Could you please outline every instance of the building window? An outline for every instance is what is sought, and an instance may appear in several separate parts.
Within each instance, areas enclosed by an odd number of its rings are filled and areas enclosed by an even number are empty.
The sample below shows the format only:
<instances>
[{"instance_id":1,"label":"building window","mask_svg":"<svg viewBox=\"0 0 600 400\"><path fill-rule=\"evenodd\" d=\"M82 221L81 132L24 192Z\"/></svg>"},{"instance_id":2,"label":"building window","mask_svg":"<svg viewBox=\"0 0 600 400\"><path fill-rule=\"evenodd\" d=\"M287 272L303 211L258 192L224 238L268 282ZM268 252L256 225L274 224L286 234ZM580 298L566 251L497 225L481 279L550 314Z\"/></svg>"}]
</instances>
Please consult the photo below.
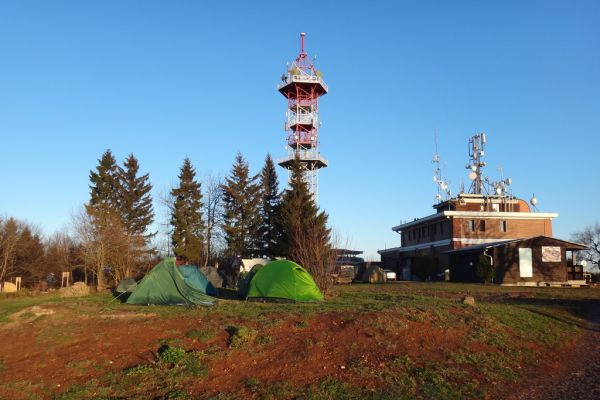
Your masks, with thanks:
<instances>
[{"instance_id":1,"label":"building window","mask_svg":"<svg viewBox=\"0 0 600 400\"><path fill-rule=\"evenodd\" d=\"M469 229L471 232L475 232L476 229L476 225L475 220L469 220Z\"/></svg>"},{"instance_id":2,"label":"building window","mask_svg":"<svg viewBox=\"0 0 600 400\"><path fill-rule=\"evenodd\" d=\"M484 232L485 230L485 220L480 220L480 231Z\"/></svg>"},{"instance_id":3,"label":"building window","mask_svg":"<svg viewBox=\"0 0 600 400\"><path fill-rule=\"evenodd\" d=\"M500 228L501 232L507 232L507 221L504 220L500 222Z\"/></svg>"}]
</instances>

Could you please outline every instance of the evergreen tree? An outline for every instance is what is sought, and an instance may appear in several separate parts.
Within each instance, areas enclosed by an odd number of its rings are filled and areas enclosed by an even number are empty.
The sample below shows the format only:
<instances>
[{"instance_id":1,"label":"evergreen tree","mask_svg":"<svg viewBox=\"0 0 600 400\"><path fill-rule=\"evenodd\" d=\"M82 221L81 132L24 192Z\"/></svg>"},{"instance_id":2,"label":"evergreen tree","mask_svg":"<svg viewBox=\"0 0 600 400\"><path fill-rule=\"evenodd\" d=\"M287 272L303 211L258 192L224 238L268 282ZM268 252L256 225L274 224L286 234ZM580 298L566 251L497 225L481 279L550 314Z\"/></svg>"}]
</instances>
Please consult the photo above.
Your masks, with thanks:
<instances>
[{"instance_id":1,"label":"evergreen tree","mask_svg":"<svg viewBox=\"0 0 600 400\"><path fill-rule=\"evenodd\" d=\"M98 290L104 290L106 285L105 267L117 268L121 266L121 257L122 249L120 245L125 239L120 209L121 185L118 173L119 168L111 151L107 149L103 154L95 171L90 171L90 202L84 207L88 218L81 218L81 221L86 221L89 225L88 229L87 242L88 255L86 263L90 266L95 275Z\"/></svg>"},{"instance_id":2,"label":"evergreen tree","mask_svg":"<svg viewBox=\"0 0 600 400\"><path fill-rule=\"evenodd\" d=\"M224 207L223 228L228 247L228 254L233 255L240 255L245 258L260 253L258 248L260 220L259 205L260 200L259 191L259 186L256 182L257 176L249 177L249 166L240 153L238 153L230 175L222 186Z\"/></svg>"},{"instance_id":3,"label":"evergreen tree","mask_svg":"<svg viewBox=\"0 0 600 400\"><path fill-rule=\"evenodd\" d=\"M123 168L118 169L118 178L120 182L120 210L124 225L129 235L140 236L144 235L154 219L154 215L151 196L150 192L153 186L149 183L149 173L138 177L139 167L138 161L134 155L130 154L125 160L123 164Z\"/></svg>"},{"instance_id":4,"label":"evergreen tree","mask_svg":"<svg viewBox=\"0 0 600 400\"><path fill-rule=\"evenodd\" d=\"M260 254L272 258L277 255L276 247L279 236L279 231L275 222L278 213L281 200L279 192L279 184L274 164L270 154L267 154L264 166L260 174L260 188L261 200L260 209L261 225L259 229L259 248Z\"/></svg>"},{"instance_id":5,"label":"evergreen tree","mask_svg":"<svg viewBox=\"0 0 600 400\"><path fill-rule=\"evenodd\" d=\"M90 201L88 207L96 209L102 208L108 210L117 211L119 208L119 202L120 184L118 174L118 166L112 152L108 149L103 154L95 171L90 171Z\"/></svg>"},{"instance_id":6,"label":"evergreen tree","mask_svg":"<svg viewBox=\"0 0 600 400\"><path fill-rule=\"evenodd\" d=\"M202 196L199 183L195 179L196 173L188 157L186 158L182 166L178 176L180 181L177 188L172 189L171 194L173 198L173 202L171 210L171 222L173 229L171 240L174 249L174 253L188 262L200 265L204 255L203 233L205 228L203 220L202 207Z\"/></svg>"},{"instance_id":7,"label":"evergreen tree","mask_svg":"<svg viewBox=\"0 0 600 400\"><path fill-rule=\"evenodd\" d=\"M322 291L326 291L331 283L330 274L335 263L335 254L330 245L330 230L327 226L328 215L324 212L319 212L318 208L304 178L303 169L297 158L292 165L290 181L290 187L283 193L277 224L277 228L281 233L278 243L278 250L279 254L286 256L299 263L309 271Z\"/></svg>"}]
</instances>

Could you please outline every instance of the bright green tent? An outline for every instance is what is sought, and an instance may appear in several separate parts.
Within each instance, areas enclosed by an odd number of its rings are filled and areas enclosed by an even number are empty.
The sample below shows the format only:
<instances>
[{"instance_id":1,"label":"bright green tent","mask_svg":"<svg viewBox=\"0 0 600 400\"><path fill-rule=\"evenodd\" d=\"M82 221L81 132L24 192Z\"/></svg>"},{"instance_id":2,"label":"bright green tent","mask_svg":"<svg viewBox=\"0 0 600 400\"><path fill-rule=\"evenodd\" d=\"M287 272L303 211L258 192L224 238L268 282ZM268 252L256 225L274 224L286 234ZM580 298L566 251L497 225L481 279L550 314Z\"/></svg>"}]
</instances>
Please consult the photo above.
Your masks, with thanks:
<instances>
[{"instance_id":1,"label":"bright green tent","mask_svg":"<svg viewBox=\"0 0 600 400\"><path fill-rule=\"evenodd\" d=\"M289 260L277 260L269 263L257 270L251 279L246 298L259 298L288 299L294 301L311 301L322 300L323 296L314 281L311 275L301 266Z\"/></svg>"},{"instance_id":2,"label":"bright green tent","mask_svg":"<svg viewBox=\"0 0 600 400\"><path fill-rule=\"evenodd\" d=\"M138 285L136 289L127 300L127 304L182 304L213 305L216 301L206 293L213 294L216 292L214 288L195 266L187 266L177 267L174 257L168 257L154 267L144 278Z\"/></svg>"}]
</instances>

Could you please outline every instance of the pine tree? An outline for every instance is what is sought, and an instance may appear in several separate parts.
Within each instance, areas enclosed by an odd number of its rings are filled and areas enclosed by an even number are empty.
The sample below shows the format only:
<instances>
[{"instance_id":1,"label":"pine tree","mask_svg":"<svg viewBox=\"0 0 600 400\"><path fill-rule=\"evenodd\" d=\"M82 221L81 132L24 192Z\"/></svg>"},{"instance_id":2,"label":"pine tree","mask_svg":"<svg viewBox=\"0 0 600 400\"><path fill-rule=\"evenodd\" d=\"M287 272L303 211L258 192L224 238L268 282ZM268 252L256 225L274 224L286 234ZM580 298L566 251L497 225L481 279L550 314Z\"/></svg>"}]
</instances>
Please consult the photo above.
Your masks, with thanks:
<instances>
[{"instance_id":1,"label":"pine tree","mask_svg":"<svg viewBox=\"0 0 600 400\"><path fill-rule=\"evenodd\" d=\"M110 149L108 149L103 154L95 171L90 171L90 201L88 206L95 209L102 208L106 210L117 211L119 208L119 200L120 184L118 174L118 166L114 157Z\"/></svg>"},{"instance_id":2,"label":"pine tree","mask_svg":"<svg viewBox=\"0 0 600 400\"><path fill-rule=\"evenodd\" d=\"M301 163L296 159L292 165L290 181L290 187L283 193L277 224L277 228L281 233L278 243L278 253L288 257L304 266L311 274L322 291L326 291L331 283L329 275L335 262L335 255L330 244L330 230L327 226L328 215L324 212L319 212L312 195L304 178Z\"/></svg>"},{"instance_id":3,"label":"pine tree","mask_svg":"<svg viewBox=\"0 0 600 400\"><path fill-rule=\"evenodd\" d=\"M267 154L264 166L260 174L260 188L261 202L260 207L261 225L259 229L259 248L260 254L272 258L278 255L276 249L279 236L279 231L275 222L278 213L281 200L279 192L279 184L274 164L270 154Z\"/></svg>"},{"instance_id":4,"label":"pine tree","mask_svg":"<svg viewBox=\"0 0 600 400\"><path fill-rule=\"evenodd\" d=\"M139 167L138 161L134 155L130 154L125 160L123 164L123 168L119 168L117 174L120 184L120 210L124 225L129 235L140 236L145 235L149 226L154 220L154 215L151 196L150 192L153 186L149 183L149 173L138 177Z\"/></svg>"},{"instance_id":5,"label":"pine tree","mask_svg":"<svg viewBox=\"0 0 600 400\"><path fill-rule=\"evenodd\" d=\"M115 159L110 150L106 150L103 154L95 171L90 171L90 201L85 207L87 219L82 217L81 221L89 221L87 240L87 262L95 273L98 290L104 290L106 285L105 266L120 267L122 248L121 243L126 239L120 212L121 200L120 202L121 186L118 174L118 166Z\"/></svg>"},{"instance_id":6,"label":"pine tree","mask_svg":"<svg viewBox=\"0 0 600 400\"><path fill-rule=\"evenodd\" d=\"M230 255L239 255L246 257L258 254L259 230L260 224L259 201L260 203L259 187L256 182L257 176L249 177L249 166L240 153L238 153L230 175L222 186L224 207L223 227Z\"/></svg>"},{"instance_id":7,"label":"pine tree","mask_svg":"<svg viewBox=\"0 0 600 400\"><path fill-rule=\"evenodd\" d=\"M190 263L201 265L204 255L203 233L205 229L202 211L202 196L199 183L195 179L196 173L188 157L186 158L182 166L178 176L180 181L178 187L171 190L171 194L173 201L171 212L171 222L173 229L171 240L175 254Z\"/></svg>"}]
</instances>

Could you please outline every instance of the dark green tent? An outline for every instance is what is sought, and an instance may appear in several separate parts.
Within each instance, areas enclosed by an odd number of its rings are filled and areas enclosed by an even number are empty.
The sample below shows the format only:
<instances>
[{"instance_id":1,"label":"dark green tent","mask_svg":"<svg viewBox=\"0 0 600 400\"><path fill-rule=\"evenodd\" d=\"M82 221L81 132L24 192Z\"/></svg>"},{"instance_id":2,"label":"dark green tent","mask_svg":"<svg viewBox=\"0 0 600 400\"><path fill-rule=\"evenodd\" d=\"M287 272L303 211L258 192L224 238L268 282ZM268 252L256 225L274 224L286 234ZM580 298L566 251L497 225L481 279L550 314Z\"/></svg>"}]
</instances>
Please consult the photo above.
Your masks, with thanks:
<instances>
[{"instance_id":1,"label":"dark green tent","mask_svg":"<svg viewBox=\"0 0 600 400\"><path fill-rule=\"evenodd\" d=\"M192 266L187 266L177 267L174 257L168 257L154 267L144 278L138 285L136 289L127 300L127 304L184 304L213 305L216 301L208 295L216 292L214 288L196 267Z\"/></svg>"},{"instance_id":2,"label":"dark green tent","mask_svg":"<svg viewBox=\"0 0 600 400\"><path fill-rule=\"evenodd\" d=\"M269 263L257 270L251 279L249 288L246 297L252 298L286 299L294 301L311 301L322 300L323 296L314 281L311 275L301 266L289 260L277 260Z\"/></svg>"}]
</instances>

